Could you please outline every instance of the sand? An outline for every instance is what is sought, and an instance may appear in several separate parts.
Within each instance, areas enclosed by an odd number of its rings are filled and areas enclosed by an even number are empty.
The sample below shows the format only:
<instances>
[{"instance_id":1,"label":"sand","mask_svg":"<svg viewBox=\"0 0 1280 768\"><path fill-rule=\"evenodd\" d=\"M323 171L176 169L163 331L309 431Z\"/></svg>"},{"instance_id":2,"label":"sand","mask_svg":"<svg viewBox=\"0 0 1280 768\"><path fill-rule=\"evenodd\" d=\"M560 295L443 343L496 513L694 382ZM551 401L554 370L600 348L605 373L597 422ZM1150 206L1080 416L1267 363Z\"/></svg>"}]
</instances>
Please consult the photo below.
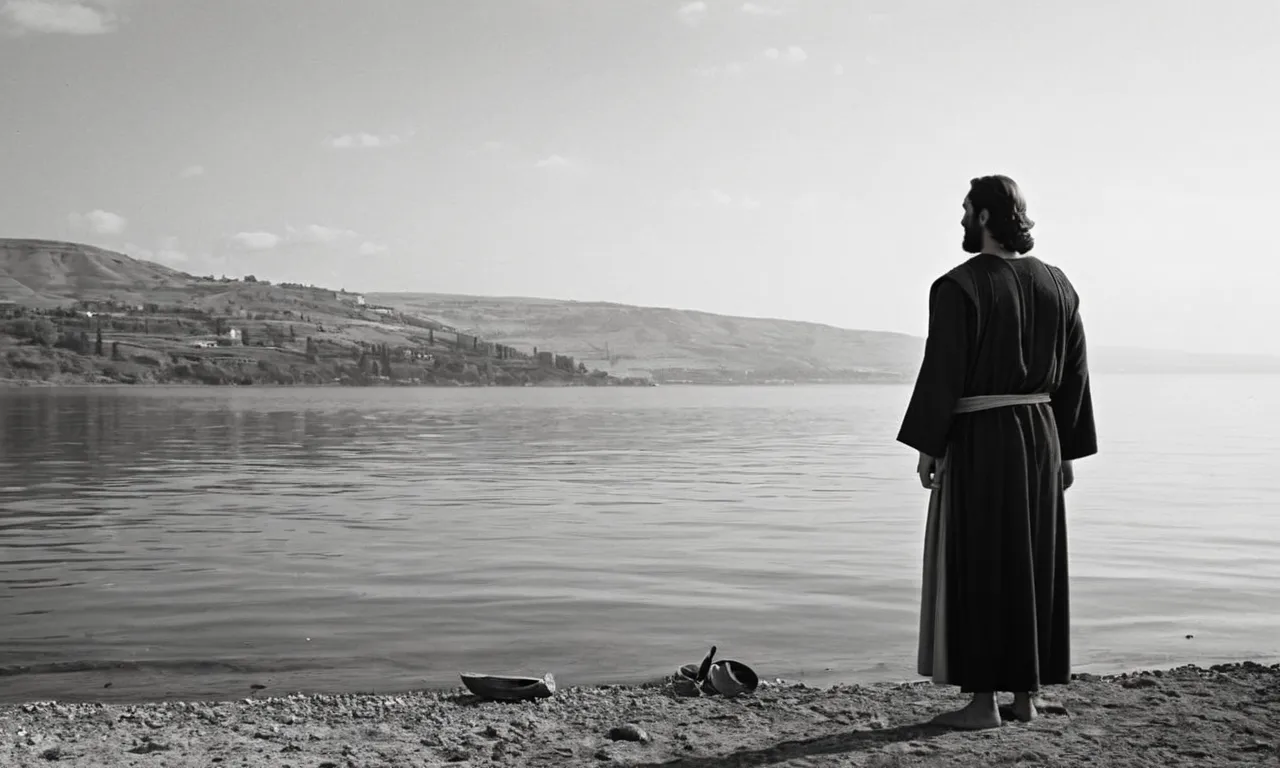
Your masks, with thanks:
<instances>
[{"instance_id":1,"label":"sand","mask_svg":"<svg viewBox=\"0 0 1280 768\"><path fill-rule=\"evenodd\" d=\"M131 705L37 702L0 707L0 766L290 766L294 768L350 768L368 766L727 766L1163 766L1280 765L1280 667L1249 662L1204 668L1192 666L1106 677L1079 675L1070 685L1046 689L1047 710L1038 720L981 732L948 731L924 724L931 715L964 700L954 689L922 683L810 687L778 681L742 698L682 697L667 684L624 687L563 688L548 700L510 704L481 702L460 689L392 695L272 695L270 690L255 690L234 702L162 702Z\"/></svg>"}]
</instances>

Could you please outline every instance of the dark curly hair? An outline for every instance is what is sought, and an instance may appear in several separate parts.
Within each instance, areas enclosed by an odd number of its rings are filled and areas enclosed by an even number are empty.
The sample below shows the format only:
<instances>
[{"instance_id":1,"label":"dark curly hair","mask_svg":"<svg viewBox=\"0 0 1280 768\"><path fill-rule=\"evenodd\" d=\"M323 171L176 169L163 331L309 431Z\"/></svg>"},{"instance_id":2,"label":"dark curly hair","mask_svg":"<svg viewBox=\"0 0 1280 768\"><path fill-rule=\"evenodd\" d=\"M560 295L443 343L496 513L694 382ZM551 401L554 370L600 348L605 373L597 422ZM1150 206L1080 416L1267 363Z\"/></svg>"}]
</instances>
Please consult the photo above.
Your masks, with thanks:
<instances>
[{"instance_id":1,"label":"dark curly hair","mask_svg":"<svg viewBox=\"0 0 1280 768\"><path fill-rule=\"evenodd\" d=\"M1027 215L1027 203L1017 183L1009 177L1001 175L991 175L972 179L968 197L975 216L985 209L989 212L986 227L996 242L1009 251L1024 254L1033 250L1035 241L1030 232L1035 223Z\"/></svg>"}]
</instances>

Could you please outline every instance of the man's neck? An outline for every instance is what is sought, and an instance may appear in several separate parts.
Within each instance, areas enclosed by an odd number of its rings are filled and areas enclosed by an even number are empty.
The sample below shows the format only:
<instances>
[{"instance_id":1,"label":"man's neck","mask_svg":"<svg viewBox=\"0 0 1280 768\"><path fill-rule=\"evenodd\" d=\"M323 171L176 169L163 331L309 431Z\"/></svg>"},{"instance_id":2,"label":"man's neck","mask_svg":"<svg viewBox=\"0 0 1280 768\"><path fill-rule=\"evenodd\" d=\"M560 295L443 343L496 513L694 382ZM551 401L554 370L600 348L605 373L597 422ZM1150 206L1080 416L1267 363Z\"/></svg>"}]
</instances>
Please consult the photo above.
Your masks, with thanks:
<instances>
[{"instance_id":1,"label":"man's neck","mask_svg":"<svg viewBox=\"0 0 1280 768\"><path fill-rule=\"evenodd\" d=\"M991 241L986 241L981 253L997 256L1004 259L1009 260L1021 258L1022 254L1009 250Z\"/></svg>"}]
</instances>

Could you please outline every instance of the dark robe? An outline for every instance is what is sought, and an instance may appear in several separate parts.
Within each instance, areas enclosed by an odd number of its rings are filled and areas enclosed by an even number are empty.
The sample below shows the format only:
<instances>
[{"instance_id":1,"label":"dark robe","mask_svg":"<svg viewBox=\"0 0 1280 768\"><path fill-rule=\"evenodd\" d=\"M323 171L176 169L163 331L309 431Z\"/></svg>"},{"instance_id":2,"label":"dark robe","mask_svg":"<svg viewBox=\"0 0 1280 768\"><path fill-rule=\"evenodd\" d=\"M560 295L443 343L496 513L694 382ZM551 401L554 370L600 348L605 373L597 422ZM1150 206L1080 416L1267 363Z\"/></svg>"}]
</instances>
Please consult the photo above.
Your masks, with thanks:
<instances>
[{"instance_id":1,"label":"dark robe","mask_svg":"<svg viewBox=\"0 0 1280 768\"><path fill-rule=\"evenodd\" d=\"M1008 260L985 254L973 257L932 283L929 330L921 369L897 440L932 457L945 457L942 511L938 588L941 593L940 649L945 670L935 682L959 685L964 692L1036 691L1043 685L1068 683L1070 676L1067 543L1061 462L1096 454L1096 438L1078 294L1061 271L1033 257ZM968 414L952 415L961 396L1050 393L1051 403L1008 406ZM930 562L926 562L925 596L928 601Z\"/></svg>"}]
</instances>

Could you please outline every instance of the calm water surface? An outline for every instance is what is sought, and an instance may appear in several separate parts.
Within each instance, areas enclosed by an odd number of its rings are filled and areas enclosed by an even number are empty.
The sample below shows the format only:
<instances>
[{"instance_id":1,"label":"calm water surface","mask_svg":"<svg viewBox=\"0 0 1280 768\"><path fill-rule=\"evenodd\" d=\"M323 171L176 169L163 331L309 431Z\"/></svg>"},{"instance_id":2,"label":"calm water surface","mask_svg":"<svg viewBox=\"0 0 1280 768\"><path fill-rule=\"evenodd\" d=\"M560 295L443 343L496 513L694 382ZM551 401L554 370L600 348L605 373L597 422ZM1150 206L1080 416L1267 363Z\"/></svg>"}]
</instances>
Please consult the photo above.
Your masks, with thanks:
<instances>
[{"instance_id":1,"label":"calm water surface","mask_svg":"<svg viewBox=\"0 0 1280 768\"><path fill-rule=\"evenodd\" d=\"M892 441L910 389L898 386L594 389L0 389L0 699L241 696L253 682L278 690L385 690L456 684L458 670L555 674L565 684L650 679L699 658L712 643L766 675L822 681L913 678L926 495L914 479L915 455ZM1076 670L1101 672L1148 665L1280 657L1280 442L1280 379L1265 377L1118 377L1101 377L1095 386L1102 454L1080 463L1069 506Z\"/></svg>"}]
</instances>

